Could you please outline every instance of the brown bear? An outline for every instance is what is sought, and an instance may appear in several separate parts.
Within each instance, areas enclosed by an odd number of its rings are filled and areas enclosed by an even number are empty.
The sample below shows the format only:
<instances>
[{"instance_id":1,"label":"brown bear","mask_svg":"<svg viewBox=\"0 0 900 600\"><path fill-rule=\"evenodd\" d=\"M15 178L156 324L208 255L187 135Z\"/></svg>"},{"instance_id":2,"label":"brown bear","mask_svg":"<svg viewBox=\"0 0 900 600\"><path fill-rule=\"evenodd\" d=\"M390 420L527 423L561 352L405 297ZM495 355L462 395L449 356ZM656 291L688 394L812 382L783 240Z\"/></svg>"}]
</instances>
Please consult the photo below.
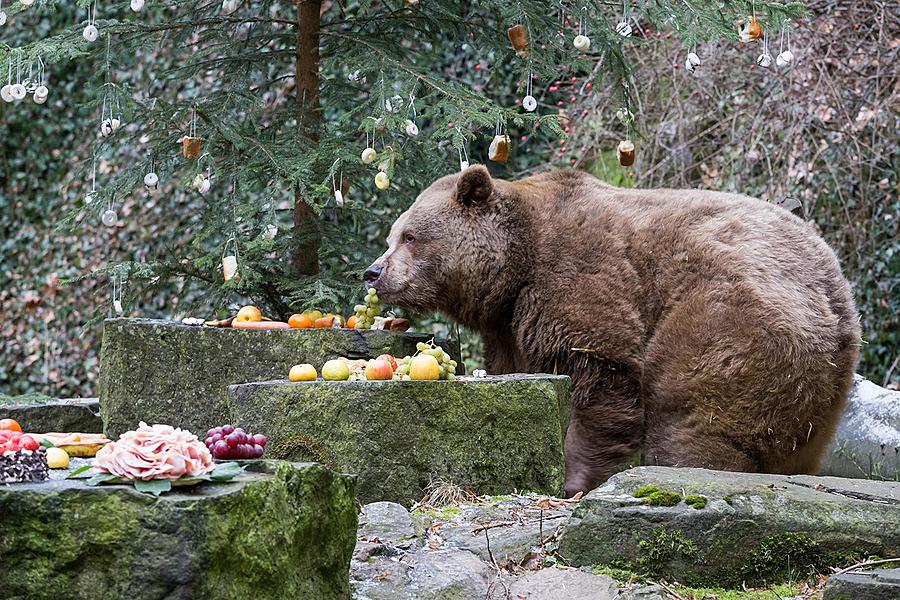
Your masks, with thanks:
<instances>
[{"instance_id":1,"label":"brown bear","mask_svg":"<svg viewBox=\"0 0 900 600\"><path fill-rule=\"evenodd\" d=\"M565 441L566 494L593 489L639 450L645 463L751 472L814 473L844 406L858 354L860 331L851 291L834 253L807 223L777 206L742 195L697 190L619 189L575 170L546 173L511 182L492 178L482 165L435 181L393 225L385 252L363 275L386 303L421 310L438 310L482 334L489 373L560 372L572 379L572 414Z\"/></svg>"}]
</instances>

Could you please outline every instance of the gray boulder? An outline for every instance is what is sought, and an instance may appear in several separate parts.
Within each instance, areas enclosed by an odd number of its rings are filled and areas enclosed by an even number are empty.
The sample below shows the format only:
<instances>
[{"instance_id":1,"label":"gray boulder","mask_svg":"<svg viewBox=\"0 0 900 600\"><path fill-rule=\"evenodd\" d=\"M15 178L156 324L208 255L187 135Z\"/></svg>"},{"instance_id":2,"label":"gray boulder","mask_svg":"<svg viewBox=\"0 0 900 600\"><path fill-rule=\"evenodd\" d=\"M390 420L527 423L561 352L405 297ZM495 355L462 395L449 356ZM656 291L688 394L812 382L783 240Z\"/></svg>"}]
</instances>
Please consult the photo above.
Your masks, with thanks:
<instances>
[{"instance_id":1,"label":"gray boulder","mask_svg":"<svg viewBox=\"0 0 900 600\"><path fill-rule=\"evenodd\" d=\"M659 467L640 467L620 473L582 499L565 527L559 552L576 567L600 564L627 568L656 577L674 578L689 584L738 587L743 583L774 582L805 575L812 569L827 573L830 566L843 566L869 555L900 556L900 483L826 477L753 474ZM704 495L706 502L688 505L684 498L693 495Z\"/></svg>"},{"instance_id":2,"label":"gray boulder","mask_svg":"<svg viewBox=\"0 0 900 600\"><path fill-rule=\"evenodd\" d=\"M846 573L833 576L829 579L824 592L823 600L897 600L900 596L900 569L885 569L856 573Z\"/></svg>"},{"instance_id":3,"label":"gray boulder","mask_svg":"<svg viewBox=\"0 0 900 600\"><path fill-rule=\"evenodd\" d=\"M848 402L832 443L826 454L821 471L823 475L890 480L900 480L900 392L883 388L857 375L849 395Z\"/></svg>"},{"instance_id":4,"label":"gray boulder","mask_svg":"<svg viewBox=\"0 0 900 600\"><path fill-rule=\"evenodd\" d=\"M56 432L102 433L102 421L99 415L99 402L97 398L75 398L73 399L42 399L36 402L23 402L14 400L8 403L0 403L0 418L11 418L16 420L25 432L41 433Z\"/></svg>"}]
</instances>

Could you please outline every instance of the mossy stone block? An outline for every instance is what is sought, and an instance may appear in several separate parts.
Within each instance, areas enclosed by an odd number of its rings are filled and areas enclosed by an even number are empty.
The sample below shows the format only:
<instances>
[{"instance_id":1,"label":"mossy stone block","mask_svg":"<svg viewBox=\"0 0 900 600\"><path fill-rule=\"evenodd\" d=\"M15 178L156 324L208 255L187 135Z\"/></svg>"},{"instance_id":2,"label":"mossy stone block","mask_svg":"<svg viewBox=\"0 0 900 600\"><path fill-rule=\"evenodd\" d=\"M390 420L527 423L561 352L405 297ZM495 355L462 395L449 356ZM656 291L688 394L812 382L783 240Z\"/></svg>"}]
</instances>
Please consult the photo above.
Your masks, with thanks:
<instances>
[{"instance_id":1,"label":"mossy stone block","mask_svg":"<svg viewBox=\"0 0 900 600\"><path fill-rule=\"evenodd\" d=\"M900 556L900 483L802 475L791 476L724 472L690 468L640 467L616 475L583 498L565 526L559 553L574 566L603 565L624 568L655 578L675 579L690 585L731 587L802 579L812 571L830 574L829 567L841 567L870 555ZM644 500L662 490L682 496L682 500L672 506L653 505ZM695 506L699 496L706 500L702 510Z\"/></svg>"},{"instance_id":2,"label":"mossy stone block","mask_svg":"<svg viewBox=\"0 0 900 600\"><path fill-rule=\"evenodd\" d=\"M237 422L249 430L264 433L269 439L268 450L273 457L320 461L339 471L358 474L358 497L362 502L391 501L409 505L422 497L424 488L433 480L448 481L482 494L508 493L514 490L561 494L564 475L563 441L568 420L569 379L563 376L541 375L509 375L481 379L459 378L453 381L337 382L298 382L274 381L231 386L229 390L230 409Z\"/></svg>"},{"instance_id":3,"label":"mossy stone block","mask_svg":"<svg viewBox=\"0 0 900 600\"><path fill-rule=\"evenodd\" d=\"M99 384L100 408L106 435L113 438L136 427L140 421L171 424L202 434L208 429L233 420L227 406L227 385L285 377L292 365L309 362L319 368L327 360L341 356L354 359L375 357L384 353L402 356L415 353L416 343L432 339L429 335L345 329L242 330L230 328L211 328L193 327L170 321L119 318L107 320L104 325Z\"/></svg>"},{"instance_id":4,"label":"mossy stone block","mask_svg":"<svg viewBox=\"0 0 900 600\"><path fill-rule=\"evenodd\" d=\"M43 398L32 401L21 401L12 397L8 403L0 400L0 418L14 418L26 432L40 433L53 432L71 432L98 433L102 432L102 421L99 415L99 404L96 398L55 399Z\"/></svg>"},{"instance_id":5,"label":"mossy stone block","mask_svg":"<svg viewBox=\"0 0 900 600\"><path fill-rule=\"evenodd\" d=\"M356 537L357 516L353 477L334 473L322 465L259 460L248 465L248 472L229 482L177 489L158 498L137 492L129 485L89 487L82 480L63 480L0 487L0 586L6 597L33 600L189 599L349 599L349 564Z\"/></svg>"}]
</instances>

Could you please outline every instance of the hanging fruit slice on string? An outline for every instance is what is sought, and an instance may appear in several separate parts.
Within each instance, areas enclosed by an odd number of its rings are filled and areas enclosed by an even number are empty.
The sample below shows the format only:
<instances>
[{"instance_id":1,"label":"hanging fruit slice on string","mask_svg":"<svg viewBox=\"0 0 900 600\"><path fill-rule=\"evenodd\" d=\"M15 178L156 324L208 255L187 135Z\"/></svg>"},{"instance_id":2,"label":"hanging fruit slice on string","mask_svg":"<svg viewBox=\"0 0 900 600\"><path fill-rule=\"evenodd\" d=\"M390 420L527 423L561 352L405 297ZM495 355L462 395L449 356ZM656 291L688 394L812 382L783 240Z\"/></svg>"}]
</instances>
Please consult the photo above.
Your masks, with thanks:
<instances>
[{"instance_id":1,"label":"hanging fruit slice on string","mask_svg":"<svg viewBox=\"0 0 900 600\"><path fill-rule=\"evenodd\" d=\"M623 5L623 13L622 20L618 22L615 28L616 33L623 37L630 37L633 32L628 15L628 0L624 0Z\"/></svg>"},{"instance_id":2,"label":"hanging fruit slice on string","mask_svg":"<svg viewBox=\"0 0 900 600\"><path fill-rule=\"evenodd\" d=\"M629 166L633 165L635 158L635 145L629 140L621 140L617 147L617 155L620 166Z\"/></svg>"},{"instance_id":3,"label":"hanging fruit slice on string","mask_svg":"<svg viewBox=\"0 0 900 600\"><path fill-rule=\"evenodd\" d=\"M200 155L201 145L201 139L197 136L196 127L196 111L192 107L191 121L188 135L182 138L182 153L184 157L191 160L198 159Z\"/></svg>"},{"instance_id":4,"label":"hanging fruit slice on string","mask_svg":"<svg viewBox=\"0 0 900 600\"><path fill-rule=\"evenodd\" d=\"M747 43L760 39L762 36L762 32L761 27L755 16L751 16L745 21L738 21L737 25L740 42Z\"/></svg>"},{"instance_id":5,"label":"hanging fruit slice on string","mask_svg":"<svg viewBox=\"0 0 900 600\"><path fill-rule=\"evenodd\" d=\"M584 13L578 24L579 26L578 33L573 41L573 45L578 52L586 53L590 50L591 44L591 40L586 34L586 25L587 7L583 7L582 9Z\"/></svg>"},{"instance_id":6,"label":"hanging fruit slice on string","mask_svg":"<svg viewBox=\"0 0 900 600\"><path fill-rule=\"evenodd\" d=\"M773 59L769 52L768 41L768 35L767 33L763 35L763 50L761 54L757 57L757 64L763 68L767 68L771 66L773 62Z\"/></svg>"},{"instance_id":7,"label":"hanging fruit slice on string","mask_svg":"<svg viewBox=\"0 0 900 600\"><path fill-rule=\"evenodd\" d=\"M685 68L687 72L691 74L695 74L698 68L701 64L701 61L698 55L692 51L688 53L685 62Z\"/></svg>"},{"instance_id":8,"label":"hanging fruit slice on string","mask_svg":"<svg viewBox=\"0 0 900 600\"><path fill-rule=\"evenodd\" d=\"M224 280L226 282L233 280L236 282L240 280L240 276L238 272L237 247L236 236L232 235L225 243L223 249L223 253L221 262ZM233 248L229 255L229 245Z\"/></svg>"},{"instance_id":9,"label":"hanging fruit slice on string","mask_svg":"<svg viewBox=\"0 0 900 600\"><path fill-rule=\"evenodd\" d=\"M227 14L232 14L238 9L239 5L239 0L223 0L222 7L223 12Z\"/></svg>"},{"instance_id":10,"label":"hanging fruit slice on string","mask_svg":"<svg viewBox=\"0 0 900 600\"><path fill-rule=\"evenodd\" d=\"M517 24L507 29L508 37L517 55L522 58L527 57L528 51L528 37L526 29L522 24Z\"/></svg>"},{"instance_id":11,"label":"hanging fruit slice on string","mask_svg":"<svg viewBox=\"0 0 900 600\"><path fill-rule=\"evenodd\" d=\"M785 49L785 28L782 24L780 50L779 54L776 57L776 65L779 67L785 67L792 63L794 59L794 56L790 48L790 31L787 32L787 44Z\"/></svg>"},{"instance_id":12,"label":"hanging fruit slice on string","mask_svg":"<svg viewBox=\"0 0 900 600\"><path fill-rule=\"evenodd\" d=\"M336 183L334 172L332 172L332 180L333 194L335 202L338 207L343 207L344 203L343 188L343 176L341 170L340 177L340 184Z\"/></svg>"},{"instance_id":13,"label":"hanging fruit slice on string","mask_svg":"<svg viewBox=\"0 0 900 600\"><path fill-rule=\"evenodd\" d=\"M522 100L522 107L528 112L534 112L537 107L537 101L533 95L533 74L531 70L529 70L526 86L526 94Z\"/></svg>"}]
</instances>

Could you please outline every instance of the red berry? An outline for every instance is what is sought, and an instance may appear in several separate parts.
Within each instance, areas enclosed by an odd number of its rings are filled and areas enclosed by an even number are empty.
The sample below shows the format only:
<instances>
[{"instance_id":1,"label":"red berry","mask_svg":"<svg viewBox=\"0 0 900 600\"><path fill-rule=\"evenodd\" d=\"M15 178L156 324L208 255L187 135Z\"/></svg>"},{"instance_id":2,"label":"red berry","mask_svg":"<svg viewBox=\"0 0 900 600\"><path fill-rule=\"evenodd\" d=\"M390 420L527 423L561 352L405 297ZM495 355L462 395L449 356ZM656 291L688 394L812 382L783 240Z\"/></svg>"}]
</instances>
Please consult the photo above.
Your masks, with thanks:
<instances>
[{"instance_id":1,"label":"red berry","mask_svg":"<svg viewBox=\"0 0 900 600\"><path fill-rule=\"evenodd\" d=\"M578 81L577 77L572 77L570 81L574 84L575 83Z\"/></svg>"}]
</instances>

